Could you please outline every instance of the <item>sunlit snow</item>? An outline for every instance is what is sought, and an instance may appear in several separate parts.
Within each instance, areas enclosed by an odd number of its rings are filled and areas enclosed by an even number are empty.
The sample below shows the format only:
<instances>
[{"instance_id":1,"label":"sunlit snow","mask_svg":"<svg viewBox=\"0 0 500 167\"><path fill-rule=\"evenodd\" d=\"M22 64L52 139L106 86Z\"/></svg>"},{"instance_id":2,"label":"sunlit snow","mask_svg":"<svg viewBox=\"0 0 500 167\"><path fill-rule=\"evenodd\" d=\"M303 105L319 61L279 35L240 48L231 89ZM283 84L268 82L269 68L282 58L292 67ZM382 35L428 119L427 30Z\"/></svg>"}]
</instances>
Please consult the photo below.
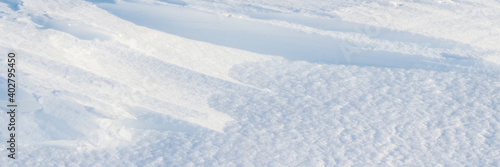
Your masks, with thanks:
<instances>
[{"instance_id":1,"label":"sunlit snow","mask_svg":"<svg viewBox=\"0 0 500 167\"><path fill-rule=\"evenodd\" d=\"M337 0L286 1L268 0L235 1L217 0L207 1L195 0L2 0L0 5L0 59L3 63L0 70L0 84L7 85L7 53L16 52L16 97L19 108L16 114L16 160L7 157L9 111L6 85L1 90L0 113L1 166L500 166L500 1L490 0L412 0L365 0L359 1Z\"/></svg>"}]
</instances>

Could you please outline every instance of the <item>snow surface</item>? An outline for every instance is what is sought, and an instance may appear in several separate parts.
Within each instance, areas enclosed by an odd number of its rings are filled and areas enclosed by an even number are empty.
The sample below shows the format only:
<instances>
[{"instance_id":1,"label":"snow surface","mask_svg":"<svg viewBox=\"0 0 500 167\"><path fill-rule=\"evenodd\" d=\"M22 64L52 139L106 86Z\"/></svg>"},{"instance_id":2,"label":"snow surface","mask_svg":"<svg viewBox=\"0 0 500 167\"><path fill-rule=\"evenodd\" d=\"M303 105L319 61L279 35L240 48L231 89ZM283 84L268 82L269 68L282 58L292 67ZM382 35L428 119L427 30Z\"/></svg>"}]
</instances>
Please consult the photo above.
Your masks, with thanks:
<instances>
[{"instance_id":1,"label":"snow surface","mask_svg":"<svg viewBox=\"0 0 500 167\"><path fill-rule=\"evenodd\" d=\"M365 0L361 1L331 0L290 1L238 0L52 0L48 1L24 0L1 0L0 5L0 47L1 61L6 62L8 52L17 53L17 99L19 106L16 131L17 149L15 161L7 158L7 142L2 142L1 166L500 166L500 14L500 0L411 0ZM2 126L8 125L7 89L1 89L0 105ZM7 63L3 63L0 72L0 83L6 85ZM1 126L0 141L7 141L9 132Z\"/></svg>"}]
</instances>

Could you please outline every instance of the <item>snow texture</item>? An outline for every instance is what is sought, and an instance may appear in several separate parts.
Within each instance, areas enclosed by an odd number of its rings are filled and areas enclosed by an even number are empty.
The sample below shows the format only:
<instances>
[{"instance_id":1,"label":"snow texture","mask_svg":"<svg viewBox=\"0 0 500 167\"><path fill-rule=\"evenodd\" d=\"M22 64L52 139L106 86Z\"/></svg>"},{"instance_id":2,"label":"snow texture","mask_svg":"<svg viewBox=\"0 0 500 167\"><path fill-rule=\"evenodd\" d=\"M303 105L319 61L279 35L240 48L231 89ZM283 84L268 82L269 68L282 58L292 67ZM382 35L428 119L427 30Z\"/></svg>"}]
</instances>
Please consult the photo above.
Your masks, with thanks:
<instances>
[{"instance_id":1,"label":"snow texture","mask_svg":"<svg viewBox=\"0 0 500 167\"><path fill-rule=\"evenodd\" d=\"M54 0L47 1L25 0L5 0L0 2L0 59L0 85L7 84L7 53L16 52L17 100L20 108L16 115L16 161L7 157L7 142L1 142L1 166L500 166L500 19L500 0L411 0L364 0L358 1L336 0L287 1L267 0L232 1L220 0ZM0 89L1 126L8 126L7 89ZM0 128L0 141L8 141L9 133L5 127Z\"/></svg>"}]
</instances>

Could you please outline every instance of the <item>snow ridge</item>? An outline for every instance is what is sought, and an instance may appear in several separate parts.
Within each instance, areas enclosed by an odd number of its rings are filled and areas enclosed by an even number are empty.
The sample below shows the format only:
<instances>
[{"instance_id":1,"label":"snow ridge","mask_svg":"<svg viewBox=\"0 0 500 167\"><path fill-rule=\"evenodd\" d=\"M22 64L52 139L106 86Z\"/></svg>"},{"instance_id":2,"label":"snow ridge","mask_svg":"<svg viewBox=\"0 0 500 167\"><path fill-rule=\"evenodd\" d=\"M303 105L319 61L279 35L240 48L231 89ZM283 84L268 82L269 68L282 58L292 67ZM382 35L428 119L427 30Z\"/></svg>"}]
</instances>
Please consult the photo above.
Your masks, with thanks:
<instances>
[{"instance_id":1,"label":"snow ridge","mask_svg":"<svg viewBox=\"0 0 500 167\"><path fill-rule=\"evenodd\" d=\"M344 0L280 1L117 0L53 0L44 2L32 0L10 0L0 2L0 53L14 52L18 55L19 93L19 157L15 162L2 155L1 160L10 166L359 166L500 166L500 85L498 37L498 1L408 1L370 0L353 2ZM0 70L0 83L6 83L6 70ZM2 96L0 110L6 111L6 98ZM0 139L6 141L8 131L0 130ZM0 122L7 122L8 117L1 115Z\"/></svg>"}]
</instances>

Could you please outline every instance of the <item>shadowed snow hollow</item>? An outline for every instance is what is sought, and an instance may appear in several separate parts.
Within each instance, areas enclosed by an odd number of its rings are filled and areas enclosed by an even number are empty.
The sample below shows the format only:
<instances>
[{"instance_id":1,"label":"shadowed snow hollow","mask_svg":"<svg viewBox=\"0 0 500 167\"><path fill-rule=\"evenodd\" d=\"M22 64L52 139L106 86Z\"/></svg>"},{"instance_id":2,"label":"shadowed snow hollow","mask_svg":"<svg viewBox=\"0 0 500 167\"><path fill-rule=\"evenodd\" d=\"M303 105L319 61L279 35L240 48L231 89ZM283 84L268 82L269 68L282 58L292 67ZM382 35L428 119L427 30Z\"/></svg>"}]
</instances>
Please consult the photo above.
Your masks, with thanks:
<instances>
[{"instance_id":1,"label":"shadowed snow hollow","mask_svg":"<svg viewBox=\"0 0 500 167\"><path fill-rule=\"evenodd\" d=\"M0 54L16 52L16 78L19 104L17 137L19 150L16 161L0 156L4 166L500 166L500 75L498 65L483 60L498 61L499 50L495 48L499 22L497 18L500 4L490 0L466 1L388 1L384 0L356 1L339 0L239 1L156 0L10 0L0 2ZM0 84L5 85L7 73L6 57L0 57ZM0 127L0 141L8 141L8 131ZM389 10L398 14L387 20L378 20ZM5 96L1 100L0 111L7 112ZM486 10L475 14L470 12L475 6ZM0 122L8 122L9 117L2 113ZM448 26L451 32L443 31Z\"/></svg>"}]
</instances>

